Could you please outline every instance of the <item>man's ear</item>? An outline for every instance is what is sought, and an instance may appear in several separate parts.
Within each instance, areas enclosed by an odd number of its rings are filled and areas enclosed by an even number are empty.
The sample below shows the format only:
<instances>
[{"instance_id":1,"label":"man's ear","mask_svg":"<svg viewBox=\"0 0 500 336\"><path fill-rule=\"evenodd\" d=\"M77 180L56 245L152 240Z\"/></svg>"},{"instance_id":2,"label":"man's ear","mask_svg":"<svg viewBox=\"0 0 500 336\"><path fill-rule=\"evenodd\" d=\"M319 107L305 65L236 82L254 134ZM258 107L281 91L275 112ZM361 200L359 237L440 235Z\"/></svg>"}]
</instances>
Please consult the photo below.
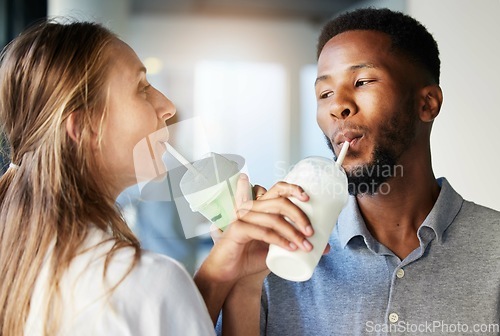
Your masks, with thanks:
<instances>
[{"instance_id":1,"label":"man's ear","mask_svg":"<svg viewBox=\"0 0 500 336\"><path fill-rule=\"evenodd\" d=\"M419 115L420 119L424 122L432 122L436 118L440 111L443 99L442 91L439 85L433 84L434 85L429 85L423 88L420 93L419 108Z\"/></svg>"},{"instance_id":2,"label":"man's ear","mask_svg":"<svg viewBox=\"0 0 500 336\"><path fill-rule=\"evenodd\" d=\"M81 136L80 127L78 123L77 112L73 111L68 117L66 121L66 131L68 135L73 141L78 142Z\"/></svg>"}]
</instances>

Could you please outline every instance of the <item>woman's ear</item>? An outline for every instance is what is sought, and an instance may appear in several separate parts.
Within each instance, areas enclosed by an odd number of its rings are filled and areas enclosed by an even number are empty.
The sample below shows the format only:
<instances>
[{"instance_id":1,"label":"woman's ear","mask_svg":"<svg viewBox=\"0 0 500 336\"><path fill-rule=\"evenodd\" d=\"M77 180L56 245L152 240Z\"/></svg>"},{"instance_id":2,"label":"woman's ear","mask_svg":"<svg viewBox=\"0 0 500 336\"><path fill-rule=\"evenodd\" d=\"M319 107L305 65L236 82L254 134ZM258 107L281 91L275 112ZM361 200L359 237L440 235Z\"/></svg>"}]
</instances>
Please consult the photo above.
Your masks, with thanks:
<instances>
[{"instance_id":1,"label":"woman's ear","mask_svg":"<svg viewBox=\"0 0 500 336\"><path fill-rule=\"evenodd\" d=\"M420 119L424 122L432 122L436 118L440 111L443 99L442 91L439 85L435 84L424 87L421 91L419 107L419 115Z\"/></svg>"},{"instance_id":2,"label":"woman's ear","mask_svg":"<svg viewBox=\"0 0 500 336\"><path fill-rule=\"evenodd\" d=\"M76 112L74 110L68 117L66 121L66 131L68 135L73 141L78 142L81 134L80 129L77 118Z\"/></svg>"}]
</instances>

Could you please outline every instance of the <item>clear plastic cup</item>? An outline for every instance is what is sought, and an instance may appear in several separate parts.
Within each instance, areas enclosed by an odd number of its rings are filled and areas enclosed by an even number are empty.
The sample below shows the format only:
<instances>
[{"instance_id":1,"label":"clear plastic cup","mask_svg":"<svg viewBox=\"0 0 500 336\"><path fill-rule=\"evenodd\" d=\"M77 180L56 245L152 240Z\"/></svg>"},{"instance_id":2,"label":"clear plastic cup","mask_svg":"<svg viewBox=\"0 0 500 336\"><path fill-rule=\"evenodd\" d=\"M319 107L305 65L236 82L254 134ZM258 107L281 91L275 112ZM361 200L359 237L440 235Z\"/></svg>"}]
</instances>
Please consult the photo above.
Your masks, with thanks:
<instances>
[{"instance_id":1,"label":"clear plastic cup","mask_svg":"<svg viewBox=\"0 0 500 336\"><path fill-rule=\"evenodd\" d=\"M209 157L193 163L194 170L187 171L180 181L180 188L192 211L201 213L206 218L222 230L236 219L236 204L235 197L237 184L240 174L244 172L243 166L225 156L215 153L211 153ZM248 199L252 198L252 191L249 187L248 194Z\"/></svg>"},{"instance_id":2,"label":"clear plastic cup","mask_svg":"<svg viewBox=\"0 0 500 336\"><path fill-rule=\"evenodd\" d=\"M310 279L322 255L338 217L348 199L347 178L345 172L341 166L336 164L333 160L317 156L313 156L304 159L296 164L283 181L301 186L310 198L307 202L302 202L292 197L291 201L302 209L309 219L314 229L314 234L307 239L313 244L313 250L308 252L301 250L289 251L275 245L270 245L266 261L268 268L275 274L285 279L293 281L305 281Z\"/></svg>"}]
</instances>

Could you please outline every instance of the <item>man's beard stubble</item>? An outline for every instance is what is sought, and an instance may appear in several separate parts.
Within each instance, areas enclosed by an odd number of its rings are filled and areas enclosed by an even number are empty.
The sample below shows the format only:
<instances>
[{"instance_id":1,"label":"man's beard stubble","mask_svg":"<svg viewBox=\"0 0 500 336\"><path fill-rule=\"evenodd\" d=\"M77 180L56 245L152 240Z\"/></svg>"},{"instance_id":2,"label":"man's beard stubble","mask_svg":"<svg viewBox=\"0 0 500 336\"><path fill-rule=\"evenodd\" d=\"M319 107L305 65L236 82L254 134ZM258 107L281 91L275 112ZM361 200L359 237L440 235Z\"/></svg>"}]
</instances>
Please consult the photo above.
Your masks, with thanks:
<instances>
[{"instance_id":1,"label":"man's beard stubble","mask_svg":"<svg viewBox=\"0 0 500 336\"><path fill-rule=\"evenodd\" d=\"M370 162L357 166L346 172L348 180L348 190L350 195L375 195L383 184L395 176L399 172L403 175L402 166L398 166L398 160L404 152L411 144L415 138L415 129L416 117L412 115L413 102L407 102L408 109L401 112L407 114L402 118L395 113L384 128L381 129L380 138L372 153L372 159ZM333 154L335 161L337 158L330 139L326 136L327 144Z\"/></svg>"}]
</instances>

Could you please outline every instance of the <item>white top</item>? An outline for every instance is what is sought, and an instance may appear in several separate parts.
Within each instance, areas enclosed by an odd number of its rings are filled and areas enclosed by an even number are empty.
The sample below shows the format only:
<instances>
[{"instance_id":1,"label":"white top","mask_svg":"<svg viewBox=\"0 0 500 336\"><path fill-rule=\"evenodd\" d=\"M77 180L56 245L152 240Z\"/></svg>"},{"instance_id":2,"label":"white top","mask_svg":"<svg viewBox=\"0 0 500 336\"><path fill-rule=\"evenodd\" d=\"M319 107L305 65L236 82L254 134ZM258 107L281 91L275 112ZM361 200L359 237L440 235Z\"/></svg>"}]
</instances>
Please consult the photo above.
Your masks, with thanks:
<instances>
[{"instance_id":1,"label":"white top","mask_svg":"<svg viewBox=\"0 0 500 336\"><path fill-rule=\"evenodd\" d=\"M134 248L122 248L117 250L108 266L106 280L103 280L105 256L112 247L113 241L102 242L110 238L109 234L97 229L92 229L84 245L91 248L74 258L61 283L61 289L63 304L59 335L95 335L118 336L137 335L153 336L160 335L187 335L191 336L204 335L215 335L214 328L203 299L190 276L180 264L171 258L144 250L138 263L112 293L108 295L110 288L117 284L130 267L134 254ZM49 259L52 255L51 248L36 283L31 303L31 308L26 325L25 334L30 336L43 335L45 313L41 307L42 297L47 294L47 277L49 270Z\"/></svg>"}]
</instances>

